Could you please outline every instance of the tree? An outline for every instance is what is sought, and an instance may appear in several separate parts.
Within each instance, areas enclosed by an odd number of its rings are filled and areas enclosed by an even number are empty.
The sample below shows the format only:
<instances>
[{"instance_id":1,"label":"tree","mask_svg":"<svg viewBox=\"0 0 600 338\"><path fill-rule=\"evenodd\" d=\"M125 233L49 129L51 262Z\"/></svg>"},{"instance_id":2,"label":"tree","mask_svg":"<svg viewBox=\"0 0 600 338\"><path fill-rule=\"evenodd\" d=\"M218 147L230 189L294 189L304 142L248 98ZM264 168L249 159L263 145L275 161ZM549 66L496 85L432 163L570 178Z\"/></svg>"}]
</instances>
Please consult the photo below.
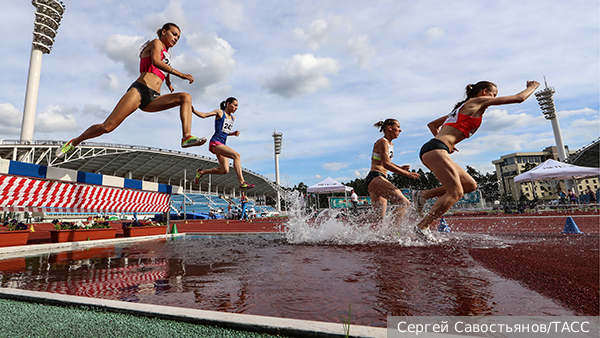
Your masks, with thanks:
<instances>
[{"instance_id":1,"label":"tree","mask_svg":"<svg viewBox=\"0 0 600 338\"><path fill-rule=\"evenodd\" d=\"M482 195L483 199L489 202L497 200L500 198L499 187L497 176L495 171L491 173L482 174L478 171L472 167L467 166L467 173L477 182L478 188Z\"/></svg>"},{"instance_id":2,"label":"tree","mask_svg":"<svg viewBox=\"0 0 600 338\"><path fill-rule=\"evenodd\" d=\"M367 187L365 183L365 179L363 178L357 178L349 182L345 183L342 182L342 184L352 187L357 195L360 196L369 196L369 193Z\"/></svg>"},{"instance_id":3,"label":"tree","mask_svg":"<svg viewBox=\"0 0 600 338\"><path fill-rule=\"evenodd\" d=\"M300 183L292 188L292 190L294 190L298 191L303 194L306 195L308 186L302 182L300 182Z\"/></svg>"},{"instance_id":4,"label":"tree","mask_svg":"<svg viewBox=\"0 0 600 338\"><path fill-rule=\"evenodd\" d=\"M432 189L440 186L439 182L433 173L429 171L425 172L421 169L417 170L412 170L412 172L416 172L420 174L420 177L417 179L412 179L406 176L393 173L389 176L390 182L399 188L408 188L412 189L423 190Z\"/></svg>"}]
</instances>

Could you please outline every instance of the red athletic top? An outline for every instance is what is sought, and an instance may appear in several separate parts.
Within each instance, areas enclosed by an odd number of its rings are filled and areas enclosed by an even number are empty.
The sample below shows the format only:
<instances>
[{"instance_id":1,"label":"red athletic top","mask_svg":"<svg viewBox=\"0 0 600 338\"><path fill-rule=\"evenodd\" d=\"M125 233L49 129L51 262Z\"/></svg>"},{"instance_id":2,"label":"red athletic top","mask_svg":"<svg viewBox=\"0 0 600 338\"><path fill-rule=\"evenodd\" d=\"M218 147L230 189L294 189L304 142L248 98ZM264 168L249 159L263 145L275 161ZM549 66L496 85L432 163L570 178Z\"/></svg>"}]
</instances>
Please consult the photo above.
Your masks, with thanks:
<instances>
[{"instance_id":1,"label":"red athletic top","mask_svg":"<svg viewBox=\"0 0 600 338\"><path fill-rule=\"evenodd\" d=\"M161 78L162 81L164 81L166 76L163 71L156 67L152 63L151 56L145 57L141 57L143 51L150 41L147 41L140 49L140 73L144 72L148 72L153 73ZM163 50L161 52L161 61L165 62L168 65L170 65L170 54L163 46Z\"/></svg>"},{"instance_id":2,"label":"red athletic top","mask_svg":"<svg viewBox=\"0 0 600 338\"><path fill-rule=\"evenodd\" d=\"M480 126L482 121L482 117L475 118L464 114L460 114L459 112L462 107L462 105L451 112L446 119L443 126L447 125L457 129L463 133L467 139L476 132Z\"/></svg>"}]
</instances>

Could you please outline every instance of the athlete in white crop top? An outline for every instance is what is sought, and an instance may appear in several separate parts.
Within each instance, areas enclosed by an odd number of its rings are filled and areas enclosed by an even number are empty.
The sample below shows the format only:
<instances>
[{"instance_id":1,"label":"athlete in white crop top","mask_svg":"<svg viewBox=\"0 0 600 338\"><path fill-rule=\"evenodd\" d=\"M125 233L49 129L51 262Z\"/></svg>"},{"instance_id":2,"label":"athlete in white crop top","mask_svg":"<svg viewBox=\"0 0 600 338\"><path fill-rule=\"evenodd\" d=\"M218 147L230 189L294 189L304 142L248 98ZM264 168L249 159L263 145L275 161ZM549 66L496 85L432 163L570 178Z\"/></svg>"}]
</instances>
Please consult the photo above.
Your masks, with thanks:
<instances>
[{"instance_id":1,"label":"athlete in white crop top","mask_svg":"<svg viewBox=\"0 0 600 338\"><path fill-rule=\"evenodd\" d=\"M374 126L379 128L384 133L384 137L381 138L374 144L371 161L371 170L365 180L371 199L373 210L382 220L385 215L388 201L398 205L394 213L395 218L393 222L398 222L408 209L410 203L398 188L386 179L388 171L389 171L415 179L420 176L418 173L409 171L409 165L400 166L392 163L394 148L392 141L398 137L401 131L399 122L394 119L386 119L388 120L378 122Z\"/></svg>"}]
</instances>

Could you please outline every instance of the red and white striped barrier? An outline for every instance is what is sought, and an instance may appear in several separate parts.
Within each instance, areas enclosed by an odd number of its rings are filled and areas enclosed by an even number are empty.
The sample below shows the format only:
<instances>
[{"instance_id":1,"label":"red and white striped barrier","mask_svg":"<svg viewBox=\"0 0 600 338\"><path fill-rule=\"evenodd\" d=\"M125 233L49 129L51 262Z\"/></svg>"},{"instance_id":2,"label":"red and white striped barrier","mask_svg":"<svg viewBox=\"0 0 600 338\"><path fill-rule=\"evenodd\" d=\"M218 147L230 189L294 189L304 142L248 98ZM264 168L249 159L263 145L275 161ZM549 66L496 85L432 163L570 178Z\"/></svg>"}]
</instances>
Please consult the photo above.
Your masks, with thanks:
<instances>
[{"instance_id":1,"label":"red and white striped barrier","mask_svg":"<svg viewBox=\"0 0 600 338\"><path fill-rule=\"evenodd\" d=\"M58 212L165 212L169 210L170 195L163 193L111 187L35 179L17 176L0 175L0 210L7 211Z\"/></svg>"}]
</instances>

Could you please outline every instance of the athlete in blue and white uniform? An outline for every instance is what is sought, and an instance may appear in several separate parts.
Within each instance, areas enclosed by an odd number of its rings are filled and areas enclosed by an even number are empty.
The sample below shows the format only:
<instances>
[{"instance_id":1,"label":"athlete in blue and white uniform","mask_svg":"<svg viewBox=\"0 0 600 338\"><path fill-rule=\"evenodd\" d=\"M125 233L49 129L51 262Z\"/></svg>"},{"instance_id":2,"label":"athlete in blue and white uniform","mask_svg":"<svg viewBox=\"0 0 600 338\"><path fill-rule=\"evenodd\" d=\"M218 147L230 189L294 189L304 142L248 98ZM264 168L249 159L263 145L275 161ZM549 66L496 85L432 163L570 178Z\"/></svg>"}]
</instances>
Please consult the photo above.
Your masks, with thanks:
<instances>
[{"instance_id":1,"label":"athlete in blue and white uniform","mask_svg":"<svg viewBox=\"0 0 600 338\"><path fill-rule=\"evenodd\" d=\"M244 181L241 164L241 155L225 144L228 136L239 136L239 131L232 131L235 118L233 115L238 109L238 102L236 98L231 97L221 103L220 108L207 113L198 112L194 110L194 114L200 117L205 118L215 116L215 132L209 142L209 151L216 155L220 166L216 168L206 169L198 169L196 176L195 183L197 183L202 176L208 174L221 175L229 173L229 159L233 159L233 166L239 181L239 186L242 190L254 188L254 184L249 184Z\"/></svg>"},{"instance_id":2,"label":"athlete in blue and white uniform","mask_svg":"<svg viewBox=\"0 0 600 338\"><path fill-rule=\"evenodd\" d=\"M375 212L383 219L386 213L388 201L398 205L395 214L397 222L402 217L409 207L410 203L398 188L386 179L388 170L398 174L406 176L413 179L420 177L418 173L409 171L410 167L408 165L400 166L392 163L393 153L394 148L392 141L398 137L401 131L399 121L390 118L384 121L380 121L373 125L384 133L384 137L381 138L374 144L371 161L371 169L365 180L371 199L372 206Z\"/></svg>"}]
</instances>

